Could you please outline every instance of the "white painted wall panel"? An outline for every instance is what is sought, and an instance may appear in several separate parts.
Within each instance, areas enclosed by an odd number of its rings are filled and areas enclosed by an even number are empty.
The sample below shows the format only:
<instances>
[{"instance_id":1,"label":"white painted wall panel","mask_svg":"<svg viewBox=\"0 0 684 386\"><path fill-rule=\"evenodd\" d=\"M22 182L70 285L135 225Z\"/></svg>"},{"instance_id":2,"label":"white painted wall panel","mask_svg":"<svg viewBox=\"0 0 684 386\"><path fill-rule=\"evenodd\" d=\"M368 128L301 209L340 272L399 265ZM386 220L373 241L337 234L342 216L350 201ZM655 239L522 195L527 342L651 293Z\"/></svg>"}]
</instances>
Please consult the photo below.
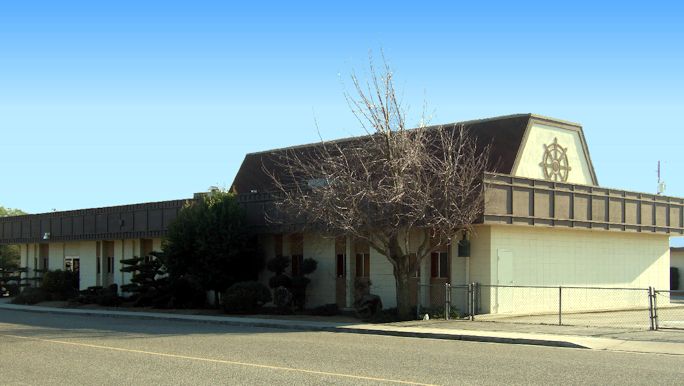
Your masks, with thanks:
<instances>
[{"instance_id":1,"label":"white painted wall panel","mask_svg":"<svg viewBox=\"0 0 684 386\"><path fill-rule=\"evenodd\" d=\"M303 250L304 258L310 258L315 259L318 263L317 270L308 276L311 280L307 290L306 308L311 308L326 304L332 304L336 302L335 296L336 288L335 240L330 238L325 238L318 234L306 233L303 239Z\"/></svg>"},{"instance_id":2,"label":"white painted wall panel","mask_svg":"<svg viewBox=\"0 0 684 386\"><path fill-rule=\"evenodd\" d=\"M79 243L79 252L78 256L80 257L80 288L83 289L97 284L96 248L96 241L84 241Z\"/></svg>"},{"instance_id":3,"label":"white painted wall panel","mask_svg":"<svg viewBox=\"0 0 684 386\"><path fill-rule=\"evenodd\" d=\"M653 287L664 290L669 284L669 241L666 235L551 229L510 226L491 226L491 245L493 258L503 249L513 253L512 266L512 284L524 286L614 287L639 288ZM492 312L508 312L553 311L558 308L557 290L516 288L512 289L499 289L489 294L493 303ZM627 291L577 290L567 289L563 300L564 310L627 308L631 306L647 306L647 296ZM495 272L498 278L501 273Z\"/></svg>"},{"instance_id":4,"label":"white painted wall panel","mask_svg":"<svg viewBox=\"0 0 684 386\"><path fill-rule=\"evenodd\" d=\"M589 164L585 155L579 133L577 131L538 124L536 124L531 127L527 137L527 141L523 144L519 163L511 175L539 179L545 179L543 168L539 165L542 162L546 146L552 144L556 138L560 146L567 149L567 156L569 165L572 169L569 171L567 182L576 184L593 185Z\"/></svg>"},{"instance_id":5,"label":"white painted wall panel","mask_svg":"<svg viewBox=\"0 0 684 386\"><path fill-rule=\"evenodd\" d=\"M372 284L371 289L371 293L381 296L384 308L391 308L396 307L396 285L393 272L393 267L386 257L371 248L370 251L370 279Z\"/></svg>"}]
</instances>

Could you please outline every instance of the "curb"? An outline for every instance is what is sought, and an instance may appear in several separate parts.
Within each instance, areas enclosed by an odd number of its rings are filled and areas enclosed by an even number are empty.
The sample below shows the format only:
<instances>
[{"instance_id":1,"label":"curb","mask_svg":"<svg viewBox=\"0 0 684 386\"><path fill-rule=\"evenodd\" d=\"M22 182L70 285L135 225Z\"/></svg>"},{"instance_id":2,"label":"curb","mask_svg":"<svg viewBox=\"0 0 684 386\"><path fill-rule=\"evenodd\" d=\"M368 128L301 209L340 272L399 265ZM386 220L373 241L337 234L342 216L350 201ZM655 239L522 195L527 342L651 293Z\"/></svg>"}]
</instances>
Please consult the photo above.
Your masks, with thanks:
<instances>
[{"instance_id":1,"label":"curb","mask_svg":"<svg viewBox=\"0 0 684 386\"><path fill-rule=\"evenodd\" d=\"M24 312L41 313L65 315L89 316L149 320L162 320L248 327L267 328L298 331L316 331L329 332L416 338L492 343L529 345L552 347L590 349L590 347L564 340L528 338L456 333L457 334L427 332L378 329L361 327L342 326L327 326L312 324L305 324L287 321L285 323L251 319L241 321L236 318L222 320L218 319L209 319L186 317L194 315L173 315L148 313L139 315L135 312L118 311L104 313L85 310L24 308L26 306L15 306L7 307L0 303L0 309Z\"/></svg>"}]
</instances>

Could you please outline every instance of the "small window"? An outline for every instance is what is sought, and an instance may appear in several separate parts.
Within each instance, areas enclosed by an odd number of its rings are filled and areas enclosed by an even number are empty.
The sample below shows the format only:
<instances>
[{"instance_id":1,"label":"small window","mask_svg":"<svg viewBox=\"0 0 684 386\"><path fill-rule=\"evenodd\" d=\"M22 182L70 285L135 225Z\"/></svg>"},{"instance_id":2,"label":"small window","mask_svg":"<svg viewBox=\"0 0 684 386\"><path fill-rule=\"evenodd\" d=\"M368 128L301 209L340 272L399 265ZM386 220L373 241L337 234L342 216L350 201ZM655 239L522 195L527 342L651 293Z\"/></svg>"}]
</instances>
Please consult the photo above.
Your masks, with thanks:
<instances>
[{"instance_id":1,"label":"small window","mask_svg":"<svg viewBox=\"0 0 684 386\"><path fill-rule=\"evenodd\" d=\"M336 257L336 276L339 278L346 277L345 267L346 263L345 255L343 254L337 254Z\"/></svg>"},{"instance_id":2,"label":"small window","mask_svg":"<svg viewBox=\"0 0 684 386\"><path fill-rule=\"evenodd\" d=\"M293 255L292 257L291 264L291 268L292 276L297 276L301 275L301 267L303 260L303 256L301 255Z\"/></svg>"},{"instance_id":3,"label":"small window","mask_svg":"<svg viewBox=\"0 0 684 386\"><path fill-rule=\"evenodd\" d=\"M98 257L96 259L96 273L99 274L101 273L101 259L102 258Z\"/></svg>"},{"instance_id":4,"label":"small window","mask_svg":"<svg viewBox=\"0 0 684 386\"><path fill-rule=\"evenodd\" d=\"M367 253L357 253L356 256L356 277L369 277L370 265L370 255Z\"/></svg>"},{"instance_id":5,"label":"small window","mask_svg":"<svg viewBox=\"0 0 684 386\"><path fill-rule=\"evenodd\" d=\"M431 278L448 278L448 252L436 252L431 254Z\"/></svg>"},{"instance_id":6,"label":"small window","mask_svg":"<svg viewBox=\"0 0 684 386\"><path fill-rule=\"evenodd\" d=\"M114 269L114 258L112 257L108 257L107 260L107 273L113 273Z\"/></svg>"}]
</instances>

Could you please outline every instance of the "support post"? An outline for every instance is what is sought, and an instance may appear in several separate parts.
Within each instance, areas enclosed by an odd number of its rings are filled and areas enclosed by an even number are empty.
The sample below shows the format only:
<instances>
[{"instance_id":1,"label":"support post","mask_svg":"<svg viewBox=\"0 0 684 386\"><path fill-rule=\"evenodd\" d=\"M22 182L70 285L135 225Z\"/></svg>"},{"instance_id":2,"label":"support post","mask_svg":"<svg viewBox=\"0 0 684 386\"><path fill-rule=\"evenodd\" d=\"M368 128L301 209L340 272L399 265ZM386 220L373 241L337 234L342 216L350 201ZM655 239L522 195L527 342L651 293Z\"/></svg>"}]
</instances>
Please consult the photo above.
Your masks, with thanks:
<instances>
[{"instance_id":1,"label":"support post","mask_svg":"<svg viewBox=\"0 0 684 386\"><path fill-rule=\"evenodd\" d=\"M558 323L560 327L562 324L562 286L559 286L559 290L558 307Z\"/></svg>"},{"instance_id":2,"label":"support post","mask_svg":"<svg viewBox=\"0 0 684 386\"><path fill-rule=\"evenodd\" d=\"M654 307L653 300L653 289L650 285L648 288L649 314L650 331L651 330L655 330L654 316L654 312L653 305Z\"/></svg>"},{"instance_id":3,"label":"support post","mask_svg":"<svg viewBox=\"0 0 684 386\"><path fill-rule=\"evenodd\" d=\"M450 319L451 301L450 303L451 293L451 287L449 282L445 283L445 320L449 320Z\"/></svg>"}]
</instances>

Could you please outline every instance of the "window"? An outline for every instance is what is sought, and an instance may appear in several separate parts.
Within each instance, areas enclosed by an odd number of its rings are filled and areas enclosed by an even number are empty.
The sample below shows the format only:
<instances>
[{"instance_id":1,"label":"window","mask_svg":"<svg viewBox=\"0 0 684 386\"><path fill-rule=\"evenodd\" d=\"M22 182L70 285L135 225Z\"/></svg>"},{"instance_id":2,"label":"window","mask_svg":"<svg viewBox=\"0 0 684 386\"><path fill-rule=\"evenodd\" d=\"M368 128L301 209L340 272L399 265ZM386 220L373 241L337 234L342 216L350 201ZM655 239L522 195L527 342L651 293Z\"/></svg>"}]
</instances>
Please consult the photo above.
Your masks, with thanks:
<instances>
[{"instance_id":1,"label":"window","mask_svg":"<svg viewBox=\"0 0 684 386\"><path fill-rule=\"evenodd\" d=\"M345 267L346 263L345 255L343 254L337 254L336 257L336 277L341 278L346 277Z\"/></svg>"},{"instance_id":2,"label":"window","mask_svg":"<svg viewBox=\"0 0 684 386\"><path fill-rule=\"evenodd\" d=\"M114 269L114 257L108 257L107 260L107 273L113 273Z\"/></svg>"},{"instance_id":3,"label":"window","mask_svg":"<svg viewBox=\"0 0 684 386\"><path fill-rule=\"evenodd\" d=\"M303 255L293 255L291 259L291 268L292 276L297 276L301 275L301 267L303 260Z\"/></svg>"},{"instance_id":4,"label":"window","mask_svg":"<svg viewBox=\"0 0 684 386\"><path fill-rule=\"evenodd\" d=\"M356 253L356 277L369 277L370 265L370 257L369 253Z\"/></svg>"},{"instance_id":5,"label":"window","mask_svg":"<svg viewBox=\"0 0 684 386\"><path fill-rule=\"evenodd\" d=\"M431 278L448 278L448 252L434 252L431 256Z\"/></svg>"},{"instance_id":6,"label":"window","mask_svg":"<svg viewBox=\"0 0 684 386\"><path fill-rule=\"evenodd\" d=\"M101 273L101 259L102 258L98 257L96 259L96 273L99 274Z\"/></svg>"}]
</instances>

